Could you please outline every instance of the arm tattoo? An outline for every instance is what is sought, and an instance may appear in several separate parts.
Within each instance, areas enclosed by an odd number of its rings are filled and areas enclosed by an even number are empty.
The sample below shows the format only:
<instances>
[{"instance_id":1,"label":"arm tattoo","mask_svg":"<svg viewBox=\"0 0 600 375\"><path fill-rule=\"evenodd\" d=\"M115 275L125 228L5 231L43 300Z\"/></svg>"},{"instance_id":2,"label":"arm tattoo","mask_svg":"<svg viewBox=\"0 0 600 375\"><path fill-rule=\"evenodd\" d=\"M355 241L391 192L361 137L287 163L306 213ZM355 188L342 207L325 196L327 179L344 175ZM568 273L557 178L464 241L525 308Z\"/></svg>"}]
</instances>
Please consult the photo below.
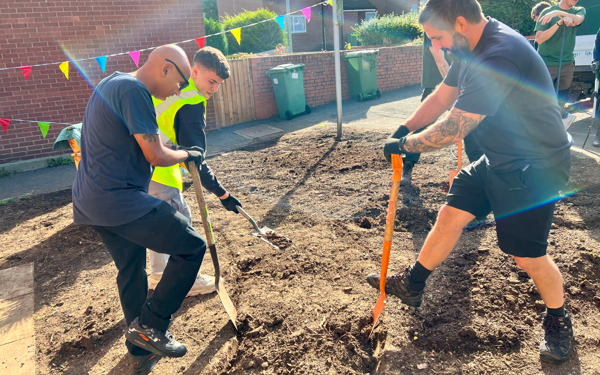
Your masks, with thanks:
<instances>
[{"instance_id":1,"label":"arm tattoo","mask_svg":"<svg viewBox=\"0 0 600 375\"><path fill-rule=\"evenodd\" d=\"M148 141L148 143L158 142L159 137L158 136L157 134L144 134L143 137L144 140Z\"/></svg>"},{"instance_id":2,"label":"arm tattoo","mask_svg":"<svg viewBox=\"0 0 600 375\"><path fill-rule=\"evenodd\" d=\"M403 148L410 153L419 153L433 151L450 145L459 142L478 126L485 117L485 115L473 114L453 108L448 116L443 120L436 123L424 131L407 137Z\"/></svg>"}]
</instances>

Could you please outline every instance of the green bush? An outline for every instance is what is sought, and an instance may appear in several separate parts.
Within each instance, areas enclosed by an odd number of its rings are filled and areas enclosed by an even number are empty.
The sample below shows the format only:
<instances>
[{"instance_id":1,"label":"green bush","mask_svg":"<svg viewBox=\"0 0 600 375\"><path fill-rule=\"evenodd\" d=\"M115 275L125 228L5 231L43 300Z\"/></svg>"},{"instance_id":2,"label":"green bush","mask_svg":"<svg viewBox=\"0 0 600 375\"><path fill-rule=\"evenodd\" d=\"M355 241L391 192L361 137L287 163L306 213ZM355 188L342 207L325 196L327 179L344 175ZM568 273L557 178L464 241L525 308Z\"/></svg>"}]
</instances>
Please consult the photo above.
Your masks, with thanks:
<instances>
[{"instance_id":1,"label":"green bush","mask_svg":"<svg viewBox=\"0 0 600 375\"><path fill-rule=\"evenodd\" d=\"M359 26L352 29L356 32L354 34L358 39L362 45L371 46L389 44L403 44L412 41L418 37L422 36L423 30L418 21L418 13L411 13L400 15L396 15L392 14L388 14L362 22Z\"/></svg>"},{"instance_id":2,"label":"green bush","mask_svg":"<svg viewBox=\"0 0 600 375\"><path fill-rule=\"evenodd\" d=\"M213 47L221 51L226 57L229 53L228 50L228 46L227 39L225 34L215 35L216 36L207 37L205 40L205 45ZM205 19L204 22L205 31L205 35L210 35L219 33L223 31L223 25L216 20L212 19ZM238 43L234 41L236 44Z\"/></svg>"},{"instance_id":3,"label":"green bush","mask_svg":"<svg viewBox=\"0 0 600 375\"><path fill-rule=\"evenodd\" d=\"M256 53L265 51L275 49L278 44L286 45L286 37L284 31L282 31L277 21L273 20L249 27L241 28L241 42L239 45L234 36L230 33L226 33L229 51L229 54L244 52L249 53ZM265 8L254 11L246 11L236 16L227 16L223 18L223 26L225 30L229 30L244 26L264 20L277 17L277 14Z\"/></svg>"},{"instance_id":4,"label":"green bush","mask_svg":"<svg viewBox=\"0 0 600 375\"><path fill-rule=\"evenodd\" d=\"M531 18L531 10L540 0L479 0L483 11L486 16L492 17L504 23L514 29L519 31L523 35L528 36L534 34L535 23ZM556 1L545 0L553 4L558 3Z\"/></svg>"}]
</instances>

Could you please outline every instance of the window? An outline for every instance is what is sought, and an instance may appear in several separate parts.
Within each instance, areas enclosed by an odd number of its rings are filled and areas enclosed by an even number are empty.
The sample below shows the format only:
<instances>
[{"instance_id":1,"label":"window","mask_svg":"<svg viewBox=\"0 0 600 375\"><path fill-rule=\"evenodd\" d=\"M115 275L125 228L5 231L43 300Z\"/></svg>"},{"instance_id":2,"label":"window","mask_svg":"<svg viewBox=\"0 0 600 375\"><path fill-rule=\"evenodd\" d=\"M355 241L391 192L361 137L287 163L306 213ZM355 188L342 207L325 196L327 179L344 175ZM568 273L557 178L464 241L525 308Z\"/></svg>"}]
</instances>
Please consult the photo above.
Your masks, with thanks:
<instances>
[{"instance_id":1,"label":"window","mask_svg":"<svg viewBox=\"0 0 600 375\"><path fill-rule=\"evenodd\" d=\"M365 22L366 22L373 18L376 18L376 14L378 13L375 12L366 12L365 15Z\"/></svg>"},{"instance_id":2,"label":"window","mask_svg":"<svg viewBox=\"0 0 600 375\"><path fill-rule=\"evenodd\" d=\"M418 4L412 4L411 8L411 12L413 13L417 13L418 11Z\"/></svg>"},{"instance_id":3,"label":"window","mask_svg":"<svg viewBox=\"0 0 600 375\"><path fill-rule=\"evenodd\" d=\"M304 15L300 15L302 16L291 16L292 32L293 33L305 33L306 31L306 19Z\"/></svg>"}]
</instances>

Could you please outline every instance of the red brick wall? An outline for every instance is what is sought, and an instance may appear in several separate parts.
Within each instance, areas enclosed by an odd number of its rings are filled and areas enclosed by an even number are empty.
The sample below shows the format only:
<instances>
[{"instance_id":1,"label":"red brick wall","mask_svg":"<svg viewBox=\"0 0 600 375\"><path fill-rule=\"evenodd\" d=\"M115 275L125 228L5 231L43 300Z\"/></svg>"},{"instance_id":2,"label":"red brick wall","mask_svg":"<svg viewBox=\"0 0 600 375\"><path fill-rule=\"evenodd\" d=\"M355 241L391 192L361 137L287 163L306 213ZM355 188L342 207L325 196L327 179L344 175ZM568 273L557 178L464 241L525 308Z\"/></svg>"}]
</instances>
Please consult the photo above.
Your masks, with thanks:
<instances>
[{"instance_id":1,"label":"red brick wall","mask_svg":"<svg viewBox=\"0 0 600 375\"><path fill-rule=\"evenodd\" d=\"M125 55L108 58L105 75L94 60L79 63L82 74L70 63L70 79L66 80L58 65L34 67L27 83L19 68L0 71L0 118L35 120L66 123L80 123L92 90L83 77L95 84L116 70L130 72L137 68L126 52L194 38L204 35L201 2L196 0L117 0L108 2L93 0L67 0L55 1L35 0L1 0L0 5L0 38L2 42L0 56L0 68L67 61L61 45L76 59L96 57L125 51ZM51 124L47 137L43 138L36 123L11 121L7 135L0 129L0 164L10 162L65 153L52 151L53 142L64 125ZM197 48L197 44L193 42L181 45L191 58ZM145 61L150 51L141 52L140 65ZM214 124L214 110L207 113Z\"/></svg>"},{"instance_id":2,"label":"red brick wall","mask_svg":"<svg viewBox=\"0 0 600 375\"><path fill-rule=\"evenodd\" d=\"M264 119L278 114L271 81L265 72L275 66L287 63L300 63L305 64L303 75L305 89L306 103L311 106L319 106L335 101L335 89L334 56L332 52L318 53L282 56L251 58L255 102L257 119ZM403 47L379 47L377 70L378 88L385 92L420 83L421 78L422 46L413 46ZM342 89L343 99L347 101L350 97L345 61L342 56L341 65Z\"/></svg>"}]
</instances>

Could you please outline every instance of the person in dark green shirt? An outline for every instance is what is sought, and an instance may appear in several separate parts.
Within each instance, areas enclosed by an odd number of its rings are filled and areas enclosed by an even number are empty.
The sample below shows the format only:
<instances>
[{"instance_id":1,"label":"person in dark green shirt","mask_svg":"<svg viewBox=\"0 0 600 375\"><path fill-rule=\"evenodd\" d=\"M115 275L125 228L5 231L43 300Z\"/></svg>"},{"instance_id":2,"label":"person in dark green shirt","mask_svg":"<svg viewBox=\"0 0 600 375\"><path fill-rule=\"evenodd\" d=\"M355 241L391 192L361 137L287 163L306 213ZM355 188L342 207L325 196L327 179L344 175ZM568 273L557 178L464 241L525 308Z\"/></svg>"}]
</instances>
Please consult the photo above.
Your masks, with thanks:
<instances>
[{"instance_id":1,"label":"person in dark green shirt","mask_svg":"<svg viewBox=\"0 0 600 375\"><path fill-rule=\"evenodd\" d=\"M536 35L536 41L539 45L538 52L542 58L553 80L559 79L558 103L563 109L563 123L566 129L573 123L575 116L567 113L564 109L564 106L567 101L574 71L574 51L576 39L576 27L580 25L585 19L586 12L585 8L575 6L579 0L561 0L559 4L548 8L541 13L535 27ZM558 77L559 65L561 72L560 77ZM563 32L564 34L564 49L563 46ZM561 49L563 52L561 57Z\"/></svg>"}]
</instances>

